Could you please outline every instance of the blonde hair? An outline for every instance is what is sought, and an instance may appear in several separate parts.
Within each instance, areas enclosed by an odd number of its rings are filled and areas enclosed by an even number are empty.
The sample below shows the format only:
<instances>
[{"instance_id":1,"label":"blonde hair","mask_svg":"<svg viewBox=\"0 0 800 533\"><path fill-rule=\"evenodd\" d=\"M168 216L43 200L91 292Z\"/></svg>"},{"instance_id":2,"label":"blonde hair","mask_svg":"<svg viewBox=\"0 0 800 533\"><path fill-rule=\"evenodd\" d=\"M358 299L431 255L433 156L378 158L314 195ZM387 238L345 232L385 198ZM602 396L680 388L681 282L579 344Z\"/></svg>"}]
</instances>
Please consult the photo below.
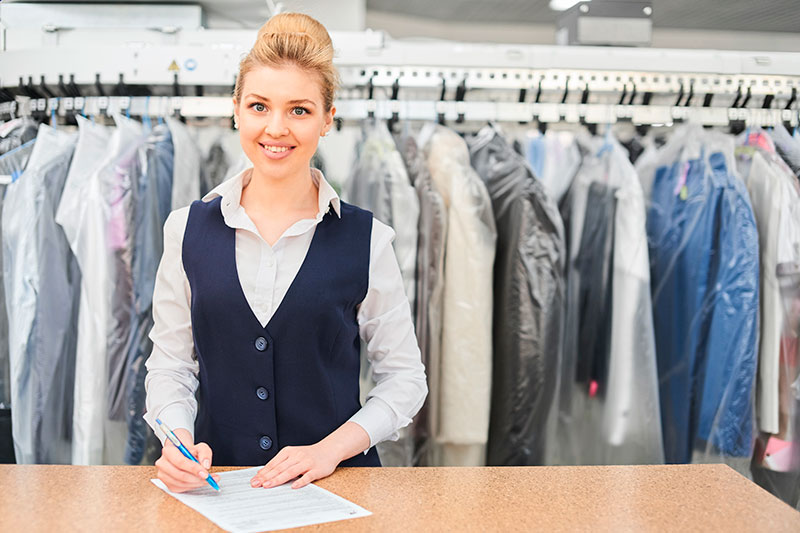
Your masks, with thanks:
<instances>
[{"instance_id":1,"label":"blonde hair","mask_svg":"<svg viewBox=\"0 0 800 533\"><path fill-rule=\"evenodd\" d=\"M262 66L278 67L288 64L293 64L304 70L318 75L324 104L325 111L330 111L333 104L335 90L338 83L338 74L333 64L334 52L331 39L325 27L315 19L307 15L299 13L282 13L272 17L259 29L256 41L251 50L241 62L234 90L234 98L238 104L241 100L244 81L246 74L255 67Z\"/></svg>"}]
</instances>

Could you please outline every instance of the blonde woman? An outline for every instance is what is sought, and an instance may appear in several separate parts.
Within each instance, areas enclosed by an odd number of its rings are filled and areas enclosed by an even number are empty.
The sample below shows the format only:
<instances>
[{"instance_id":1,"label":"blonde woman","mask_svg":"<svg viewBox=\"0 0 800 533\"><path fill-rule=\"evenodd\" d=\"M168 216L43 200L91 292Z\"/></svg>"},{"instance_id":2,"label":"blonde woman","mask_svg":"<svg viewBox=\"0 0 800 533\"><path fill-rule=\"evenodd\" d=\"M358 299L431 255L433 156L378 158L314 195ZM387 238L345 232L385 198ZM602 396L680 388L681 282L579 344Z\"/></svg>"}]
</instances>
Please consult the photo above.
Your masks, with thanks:
<instances>
[{"instance_id":1,"label":"blonde woman","mask_svg":"<svg viewBox=\"0 0 800 533\"><path fill-rule=\"evenodd\" d=\"M169 425L200 463L187 459L167 439L156 465L159 478L174 492L203 487L211 465L264 465L252 479L253 487L274 487L294 479L294 489L331 474L337 466L380 466L375 444L395 437L419 410L428 391L399 267L391 244L395 233L368 212L342 202L320 172L309 165L319 140L332 128L336 80L331 39L322 24L303 14L289 13L273 16L260 30L254 47L241 62L233 100L242 148L253 165L190 206L171 213L164 227L164 251L154 291L153 353L147 362L147 421L155 431L157 417ZM365 341L377 384L362 407L358 386L360 339Z\"/></svg>"}]
</instances>

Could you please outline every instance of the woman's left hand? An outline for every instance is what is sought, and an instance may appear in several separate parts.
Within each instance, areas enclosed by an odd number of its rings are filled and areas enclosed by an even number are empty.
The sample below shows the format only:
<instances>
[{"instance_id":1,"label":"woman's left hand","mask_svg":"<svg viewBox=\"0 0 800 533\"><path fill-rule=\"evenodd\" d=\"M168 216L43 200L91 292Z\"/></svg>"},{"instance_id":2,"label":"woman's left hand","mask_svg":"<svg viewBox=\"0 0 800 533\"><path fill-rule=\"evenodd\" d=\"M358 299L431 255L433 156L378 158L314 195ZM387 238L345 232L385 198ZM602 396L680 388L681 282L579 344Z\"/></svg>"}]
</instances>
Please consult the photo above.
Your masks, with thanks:
<instances>
[{"instance_id":1,"label":"woman's left hand","mask_svg":"<svg viewBox=\"0 0 800 533\"><path fill-rule=\"evenodd\" d=\"M292 485L293 489L300 488L314 481L328 476L334 471L341 459L326 443L321 442L307 446L285 447L257 473L251 481L251 486L268 488L281 485L294 478L299 477Z\"/></svg>"}]
</instances>

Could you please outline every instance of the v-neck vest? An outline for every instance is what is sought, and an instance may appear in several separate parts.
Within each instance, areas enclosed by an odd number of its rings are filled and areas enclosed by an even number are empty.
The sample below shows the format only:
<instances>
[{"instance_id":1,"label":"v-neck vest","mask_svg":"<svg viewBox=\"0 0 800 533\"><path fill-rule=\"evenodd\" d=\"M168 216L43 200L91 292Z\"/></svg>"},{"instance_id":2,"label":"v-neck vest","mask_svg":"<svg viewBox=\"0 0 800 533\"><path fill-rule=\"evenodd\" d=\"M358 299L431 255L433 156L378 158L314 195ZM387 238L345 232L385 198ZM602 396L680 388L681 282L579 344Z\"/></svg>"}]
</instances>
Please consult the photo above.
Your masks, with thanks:
<instances>
[{"instance_id":1,"label":"v-neck vest","mask_svg":"<svg viewBox=\"0 0 800 533\"><path fill-rule=\"evenodd\" d=\"M182 261L191 289L191 316L194 344L199 366L198 412L195 425L196 440L210 444L216 465L252 466L265 464L283 447L315 444L340 426L359 410L360 341L356 310L368 289L372 214L342 202L340 218L330 211L317 226L306 257L291 285L266 327L262 327L246 300L236 268L235 230L224 223L219 197L209 202L195 201L191 206L183 241ZM343 462L341 466L380 466L374 447L366 454L360 454Z\"/></svg>"}]
</instances>

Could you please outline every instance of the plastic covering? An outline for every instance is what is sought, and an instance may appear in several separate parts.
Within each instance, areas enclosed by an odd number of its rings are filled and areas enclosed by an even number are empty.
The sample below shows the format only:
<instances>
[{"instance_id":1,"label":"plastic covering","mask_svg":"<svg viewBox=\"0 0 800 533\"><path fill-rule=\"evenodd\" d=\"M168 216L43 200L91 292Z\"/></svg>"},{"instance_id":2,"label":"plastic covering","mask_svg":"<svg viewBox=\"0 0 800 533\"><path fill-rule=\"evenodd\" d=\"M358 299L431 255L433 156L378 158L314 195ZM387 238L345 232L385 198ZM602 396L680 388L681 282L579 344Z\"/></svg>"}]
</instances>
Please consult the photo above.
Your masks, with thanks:
<instances>
[{"instance_id":1,"label":"plastic covering","mask_svg":"<svg viewBox=\"0 0 800 533\"><path fill-rule=\"evenodd\" d=\"M434 438L438 431L439 391L441 356L441 339L443 312L444 268L444 249L447 227L447 210L441 195L436 188L415 139L406 131L397 141L398 146L407 169L409 177L418 195L420 210L418 233L415 329L427 378L429 391L424 404L415 418L412 428L414 447L413 465L435 465L435 443Z\"/></svg>"},{"instance_id":2,"label":"plastic covering","mask_svg":"<svg viewBox=\"0 0 800 533\"><path fill-rule=\"evenodd\" d=\"M78 346L75 379L75 404L73 418L73 464L121 463L124 446L124 431L110 423L107 417L108 376L120 374L112 367L125 364L122 352L116 353L113 361L109 361L108 344L124 346L125 339L109 339L109 332L114 330L115 311L111 304L116 282L113 251L110 246L112 211L111 203L119 189L117 185L119 178L116 165L129 162L143 136L141 123L115 115L116 128L112 131L79 117L81 155L80 164L72 164L56 219L64 229L73 252L77 258L86 283L81 283L81 298L78 328ZM130 306L116 310L123 314L116 320L130 319Z\"/></svg>"},{"instance_id":3,"label":"plastic covering","mask_svg":"<svg viewBox=\"0 0 800 533\"><path fill-rule=\"evenodd\" d=\"M443 307L439 393L438 431L436 435L436 464L472 466L485 464L486 444L488 439L492 370L492 278L497 234L489 195L485 185L470 165L469 153L465 141L456 133L444 127L426 124L418 137L435 187L443 199L447 212L447 232L445 245Z\"/></svg>"},{"instance_id":4,"label":"plastic covering","mask_svg":"<svg viewBox=\"0 0 800 533\"><path fill-rule=\"evenodd\" d=\"M551 462L559 464L630 464L663 462L663 454L658 393L647 240L645 232L645 204L640 184L626 152L615 139L580 136L580 144L584 154L582 163L563 205L569 248L567 272L567 314L557 433L551 451Z\"/></svg>"},{"instance_id":5,"label":"plastic covering","mask_svg":"<svg viewBox=\"0 0 800 533\"><path fill-rule=\"evenodd\" d=\"M548 194L556 203L560 204L570 186L573 178L581 164L581 154L574 140L574 136L569 132L564 131L560 132L549 130L544 135L537 131L528 133L525 148L526 157L536 177L541 180Z\"/></svg>"},{"instance_id":6,"label":"plastic covering","mask_svg":"<svg viewBox=\"0 0 800 533\"><path fill-rule=\"evenodd\" d=\"M797 337L800 314L800 210L800 188L793 170L786 163L787 145L794 142L785 130L783 138L760 131L749 131L740 137L736 150L738 167L750 195L759 234L761 278L760 340L756 403L759 434L751 466L753 478L792 506L800 504L800 440L798 436L798 401L800 397L800 380L798 376L798 346ZM776 150L776 137L782 139L784 150Z\"/></svg>"},{"instance_id":7,"label":"plastic covering","mask_svg":"<svg viewBox=\"0 0 800 533\"><path fill-rule=\"evenodd\" d=\"M733 138L689 124L676 131L669 141L648 164L655 171L640 171L642 179L653 184L647 223L655 330L665 454L667 463L690 463L694 452L713 457L747 457L751 453L754 434L753 388L757 361L759 282L759 248L755 220L745 185L734 173Z\"/></svg>"},{"instance_id":8,"label":"plastic covering","mask_svg":"<svg viewBox=\"0 0 800 533\"><path fill-rule=\"evenodd\" d=\"M80 280L80 272L62 230L55 222L55 215L78 136L41 125L26 170L16 181L7 187L3 213L3 269L9 325L9 346L11 381L12 426L16 459L18 463L69 463L76 339L77 297Z\"/></svg>"},{"instance_id":9,"label":"plastic covering","mask_svg":"<svg viewBox=\"0 0 800 533\"><path fill-rule=\"evenodd\" d=\"M152 342L148 335L153 326L152 303L156 273L163 251L163 226L170 211L170 205L159 200L171 197L174 153L170 131L166 125L157 125L151 131L138 152L141 169L134 182L137 200L134 215L134 247L132 259L132 275L134 294L132 305L133 313L126 360L127 403L126 416L128 427L128 437L124 459L127 464L139 464L146 455L148 439L156 439L144 420L146 390L144 386L146 371L144 363L152 351Z\"/></svg>"},{"instance_id":10,"label":"plastic covering","mask_svg":"<svg viewBox=\"0 0 800 533\"><path fill-rule=\"evenodd\" d=\"M392 227L396 235L393 244L403 278L406 294L413 314L415 307L416 290L415 286L419 204L417 194L410 182L403 160L385 123L381 121L369 120L364 123L361 142L357 147L357 153L352 175L345 186L344 199L353 204L371 211L376 219ZM379 443L378 450L382 464L389 466L410 466L414 459L414 442L410 427L400 429L398 441ZM361 396L363 400L374 385L365 352L362 348Z\"/></svg>"},{"instance_id":11,"label":"plastic covering","mask_svg":"<svg viewBox=\"0 0 800 533\"><path fill-rule=\"evenodd\" d=\"M5 304L0 307L0 408L9 408L11 399L10 371L9 362L9 343L8 316ZM26 167L36 140L32 140L1 155L0 156L0 175L10 176L14 181L20 176ZM3 202L6 186L2 185L0 189L0 215L2 214ZM5 285L0 277L0 301L5 302ZM0 264L2 264L2 246L0 246ZM0 224L0 235L2 235L2 228Z\"/></svg>"},{"instance_id":12,"label":"plastic covering","mask_svg":"<svg viewBox=\"0 0 800 533\"><path fill-rule=\"evenodd\" d=\"M496 255L494 269L493 351L491 415L487 456L488 465L544 465L548 422L557 393L559 379L565 292L563 274L566 255L563 225L556 204L545 192L543 184L537 180L524 160L494 127L488 126L468 140L472 164L486 185L492 202L497 231Z\"/></svg>"}]
</instances>

